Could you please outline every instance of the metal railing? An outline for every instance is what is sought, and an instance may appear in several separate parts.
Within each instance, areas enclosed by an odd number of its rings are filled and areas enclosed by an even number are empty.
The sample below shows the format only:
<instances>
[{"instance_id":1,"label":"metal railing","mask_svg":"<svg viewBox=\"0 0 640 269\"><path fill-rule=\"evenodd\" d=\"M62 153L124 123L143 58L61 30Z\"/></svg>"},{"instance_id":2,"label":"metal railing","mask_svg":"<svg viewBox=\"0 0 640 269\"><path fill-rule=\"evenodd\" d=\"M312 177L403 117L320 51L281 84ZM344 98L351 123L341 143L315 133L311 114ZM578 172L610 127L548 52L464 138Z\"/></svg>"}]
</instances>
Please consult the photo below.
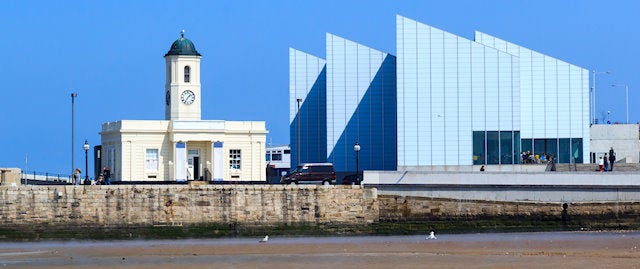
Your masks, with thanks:
<instances>
[{"instance_id":1,"label":"metal railing","mask_svg":"<svg viewBox=\"0 0 640 269\"><path fill-rule=\"evenodd\" d=\"M44 172L28 171L21 171L21 184L28 184L36 182L40 182L45 183L49 182L54 183L71 183L72 179L71 175L60 174Z\"/></svg>"}]
</instances>

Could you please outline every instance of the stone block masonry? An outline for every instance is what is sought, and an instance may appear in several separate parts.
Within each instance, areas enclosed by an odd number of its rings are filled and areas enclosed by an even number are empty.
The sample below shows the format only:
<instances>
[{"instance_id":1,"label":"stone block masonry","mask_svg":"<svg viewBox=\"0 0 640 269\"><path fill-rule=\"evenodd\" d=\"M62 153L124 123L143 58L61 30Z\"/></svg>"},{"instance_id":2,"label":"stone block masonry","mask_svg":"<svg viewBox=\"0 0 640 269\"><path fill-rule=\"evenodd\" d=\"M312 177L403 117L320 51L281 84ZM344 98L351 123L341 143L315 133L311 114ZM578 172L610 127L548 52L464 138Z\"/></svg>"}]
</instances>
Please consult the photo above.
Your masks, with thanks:
<instances>
[{"instance_id":1,"label":"stone block masonry","mask_svg":"<svg viewBox=\"0 0 640 269\"><path fill-rule=\"evenodd\" d=\"M380 209L379 213L381 222L397 222L401 223L416 222L449 222L453 224L474 221L492 220L491 225L505 227L514 224L526 229L528 224L533 224L537 226L546 225L553 229L561 228L580 229L584 228L625 229L640 229L640 202L634 201L558 203L543 202L507 201L494 201L434 198L424 197L390 196L378 196Z\"/></svg>"},{"instance_id":2,"label":"stone block masonry","mask_svg":"<svg viewBox=\"0 0 640 269\"><path fill-rule=\"evenodd\" d=\"M524 201L497 201L387 195L379 195L377 189L358 186L329 186L307 185L294 186L274 185L122 185L100 186L45 186L23 185L19 186L0 186L0 238L34 238L49 231L49 238L56 238L56 231L73 233L73 237L88 232L109 231L108 237L116 233L134 235L144 227L160 228L161 233L176 233L174 237L203 235L197 227L207 227L204 231L211 235L219 230L223 233L257 234L276 231L304 233L304 229L311 227L310 232L326 232L372 234L424 233L425 229L454 229L470 231L516 227L534 230L541 226L551 229L574 229L591 228L640 229L640 201L577 202L560 203Z\"/></svg>"},{"instance_id":3,"label":"stone block masonry","mask_svg":"<svg viewBox=\"0 0 640 269\"><path fill-rule=\"evenodd\" d=\"M232 223L256 225L281 225L286 224L305 225L328 224L365 224L377 221L379 209L374 189L365 189L358 186L299 186L265 185L113 185L109 186L38 186L0 187L0 227L58 227L62 228L79 227L105 227L174 226L209 223Z\"/></svg>"}]
</instances>

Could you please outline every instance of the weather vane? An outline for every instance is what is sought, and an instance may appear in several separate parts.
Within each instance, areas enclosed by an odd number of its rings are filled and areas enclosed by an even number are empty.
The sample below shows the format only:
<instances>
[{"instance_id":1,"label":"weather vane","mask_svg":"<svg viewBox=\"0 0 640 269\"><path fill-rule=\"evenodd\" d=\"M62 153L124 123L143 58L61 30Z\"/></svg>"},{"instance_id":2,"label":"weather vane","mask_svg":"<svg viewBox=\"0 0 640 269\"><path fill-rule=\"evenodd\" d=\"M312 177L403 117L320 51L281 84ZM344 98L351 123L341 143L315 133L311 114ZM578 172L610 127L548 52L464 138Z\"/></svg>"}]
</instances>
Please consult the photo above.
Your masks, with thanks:
<instances>
[{"instance_id":1,"label":"weather vane","mask_svg":"<svg viewBox=\"0 0 640 269\"><path fill-rule=\"evenodd\" d=\"M180 33L181 33L181 37L184 38L184 34L185 30L183 28Z\"/></svg>"}]
</instances>

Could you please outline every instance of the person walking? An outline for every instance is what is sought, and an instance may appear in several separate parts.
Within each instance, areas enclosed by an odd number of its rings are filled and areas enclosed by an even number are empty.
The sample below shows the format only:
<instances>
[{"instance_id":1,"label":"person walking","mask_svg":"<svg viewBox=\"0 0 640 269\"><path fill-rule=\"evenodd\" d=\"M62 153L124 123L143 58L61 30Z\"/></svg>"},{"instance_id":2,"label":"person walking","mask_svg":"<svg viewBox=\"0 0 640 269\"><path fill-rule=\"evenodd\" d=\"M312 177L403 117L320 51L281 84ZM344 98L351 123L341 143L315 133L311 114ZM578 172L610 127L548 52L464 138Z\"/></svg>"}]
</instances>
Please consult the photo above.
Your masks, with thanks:
<instances>
[{"instance_id":1,"label":"person walking","mask_svg":"<svg viewBox=\"0 0 640 269\"><path fill-rule=\"evenodd\" d=\"M110 179L111 175L111 174L110 170L108 166L105 166L103 170L104 184L107 185L111 185Z\"/></svg>"},{"instance_id":2,"label":"person walking","mask_svg":"<svg viewBox=\"0 0 640 269\"><path fill-rule=\"evenodd\" d=\"M604 158L603 156L604 164L604 172L607 172L608 170L608 160L607 153L604 153Z\"/></svg>"},{"instance_id":3,"label":"person walking","mask_svg":"<svg viewBox=\"0 0 640 269\"><path fill-rule=\"evenodd\" d=\"M609 151L609 158L610 166L609 171L613 171L614 165L616 158L615 152L612 146Z\"/></svg>"}]
</instances>

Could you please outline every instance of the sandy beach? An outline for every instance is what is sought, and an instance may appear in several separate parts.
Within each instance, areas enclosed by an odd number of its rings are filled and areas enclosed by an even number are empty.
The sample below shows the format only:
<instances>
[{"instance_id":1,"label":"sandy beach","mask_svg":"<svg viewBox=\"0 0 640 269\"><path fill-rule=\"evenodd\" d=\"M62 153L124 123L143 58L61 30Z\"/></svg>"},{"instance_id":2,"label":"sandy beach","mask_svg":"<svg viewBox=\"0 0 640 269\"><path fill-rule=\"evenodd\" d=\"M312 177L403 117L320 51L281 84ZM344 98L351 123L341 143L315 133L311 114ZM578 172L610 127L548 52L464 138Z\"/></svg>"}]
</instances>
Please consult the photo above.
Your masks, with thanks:
<instances>
[{"instance_id":1,"label":"sandy beach","mask_svg":"<svg viewBox=\"0 0 640 269\"><path fill-rule=\"evenodd\" d=\"M640 268L640 232L551 232L543 233L452 234L436 234L436 240L426 240L426 236L394 236L273 238L266 243L259 243L259 238L225 239L143 240L119 241L59 241L14 243L6 242L0 243L0 266L11 268L173 268L371 268L569 268Z\"/></svg>"}]
</instances>

